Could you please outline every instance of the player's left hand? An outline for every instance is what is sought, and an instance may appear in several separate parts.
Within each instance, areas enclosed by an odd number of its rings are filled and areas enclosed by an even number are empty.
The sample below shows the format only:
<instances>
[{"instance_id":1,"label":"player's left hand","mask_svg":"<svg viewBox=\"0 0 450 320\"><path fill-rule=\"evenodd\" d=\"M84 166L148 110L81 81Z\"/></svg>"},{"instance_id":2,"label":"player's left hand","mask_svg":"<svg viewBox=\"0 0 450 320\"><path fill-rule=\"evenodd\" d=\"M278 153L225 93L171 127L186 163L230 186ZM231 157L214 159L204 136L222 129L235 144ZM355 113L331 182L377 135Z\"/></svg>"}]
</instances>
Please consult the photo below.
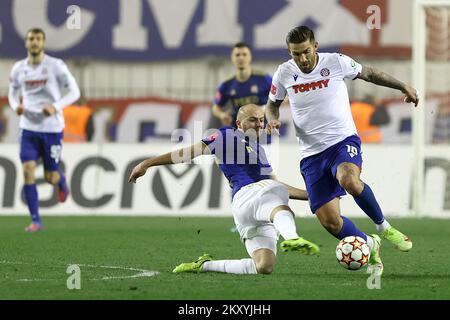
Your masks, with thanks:
<instances>
[{"instance_id":1,"label":"player's left hand","mask_svg":"<svg viewBox=\"0 0 450 320\"><path fill-rule=\"evenodd\" d=\"M48 106L47 106L43 108L43 112L45 116L50 116L55 114L56 112L56 108L52 105Z\"/></svg>"},{"instance_id":2,"label":"player's left hand","mask_svg":"<svg viewBox=\"0 0 450 320\"><path fill-rule=\"evenodd\" d=\"M147 170L147 167L142 163L140 163L134 167L129 177L128 182L131 183L136 183L136 181L137 179L145 174Z\"/></svg>"},{"instance_id":3,"label":"player's left hand","mask_svg":"<svg viewBox=\"0 0 450 320\"><path fill-rule=\"evenodd\" d=\"M412 87L408 86L405 86L405 87L402 91L405 95L404 101L408 103L412 102L413 104L414 102L415 107L418 105L419 101L417 90Z\"/></svg>"}]
</instances>

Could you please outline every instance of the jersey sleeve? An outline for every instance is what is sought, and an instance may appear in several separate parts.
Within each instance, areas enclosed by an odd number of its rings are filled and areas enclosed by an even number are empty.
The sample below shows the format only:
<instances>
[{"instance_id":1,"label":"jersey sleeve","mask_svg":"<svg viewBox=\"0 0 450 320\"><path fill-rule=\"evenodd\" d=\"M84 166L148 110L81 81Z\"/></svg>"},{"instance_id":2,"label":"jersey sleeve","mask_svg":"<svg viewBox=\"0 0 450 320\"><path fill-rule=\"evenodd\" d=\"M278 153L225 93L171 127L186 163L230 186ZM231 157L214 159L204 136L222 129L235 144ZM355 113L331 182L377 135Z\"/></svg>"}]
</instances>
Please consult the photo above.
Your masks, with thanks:
<instances>
[{"instance_id":1,"label":"jersey sleeve","mask_svg":"<svg viewBox=\"0 0 450 320\"><path fill-rule=\"evenodd\" d=\"M337 57L342 70L344 80L345 79L351 79L353 80L361 73L362 69L362 65L358 63L348 56L341 54L337 54Z\"/></svg>"},{"instance_id":2,"label":"jersey sleeve","mask_svg":"<svg viewBox=\"0 0 450 320\"><path fill-rule=\"evenodd\" d=\"M217 89L215 95L213 102L215 104L221 107L225 106L228 100L228 95L227 97L225 90L225 86L223 82Z\"/></svg>"},{"instance_id":3,"label":"jersey sleeve","mask_svg":"<svg viewBox=\"0 0 450 320\"><path fill-rule=\"evenodd\" d=\"M16 110L17 108L20 104L20 84L18 78L18 64L14 65L11 71L9 79L9 84L8 101L13 110Z\"/></svg>"},{"instance_id":4,"label":"jersey sleeve","mask_svg":"<svg viewBox=\"0 0 450 320\"><path fill-rule=\"evenodd\" d=\"M232 155L234 146L234 127L224 127L217 130L211 135L201 141L209 148L211 154L215 155L216 159L219 163L224 163L227 157L227 153Z\"/></svg>"},{"instance_id":5,"label":"jersey sleeve","mask_svg":"<svg viewBox=\"0 0 450 320\"><path fill-rule=\"evenodd\" d=\"M269 99L275 102L277 100L284 100L285 97L287 93L285 88L284 87L281 82L282 77L282 73L281 66L279 66L272 79L271 84L269 95Z\"/></svg>"},{"instance_id":6,"label":"jersey sleeve","mask_svg":"<svg viewBox=\"0 0 450 320\"><path fill-rule=\"evenodd\" d=\"M202 140L203 143L207 146L211 153L212 154L217 155L218 151L222 149L225 143L226 135L226 127L217 130L212 134Z\"/></svg>"},{"instance_id":7,"label":"jersey sleeve","mask_svg":"<svg viewBox=\"0 0 450 320\"><path fill-rule=\"evenodd\" d=\"M78 86L73 76L70 72L67 66L62 60L58 60L55 65L55 69L56 77L57 81L61 88L67 89L68 91L60 100L56 101L53 105L57 110L61 110L65 107L72 104L78 100L80 96L80 91Z\"/></svg>"}]
</instances>

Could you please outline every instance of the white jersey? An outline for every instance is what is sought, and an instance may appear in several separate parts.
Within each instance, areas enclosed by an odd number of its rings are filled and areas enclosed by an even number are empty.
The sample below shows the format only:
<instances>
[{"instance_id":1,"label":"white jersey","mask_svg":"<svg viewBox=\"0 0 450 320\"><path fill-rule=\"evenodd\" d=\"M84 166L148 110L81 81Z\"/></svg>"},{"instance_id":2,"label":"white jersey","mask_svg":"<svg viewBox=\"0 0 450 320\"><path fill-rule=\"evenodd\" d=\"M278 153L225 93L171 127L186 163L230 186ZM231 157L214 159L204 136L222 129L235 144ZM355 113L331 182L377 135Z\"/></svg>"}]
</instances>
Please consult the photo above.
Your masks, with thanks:
<instances>
[{"instance_id":1,"label":"white jersey","mask_svg":"<svg viewBox=\"0 0 450 320\"><path fill-rule=\"evenodd\" d=\"M352 117L347 87L343 79L355 79L362 70L362 66L347 56L336 53L318 53L319 60L315 68L308 74L303 73L292 59L280 65L273 77L271 90L269 97L272 101L283 100L287 94L288 96L297 138L300 143L301 159L321 152L349 136L358 134Z\"/></svg>"},{"instance_id":2,"label":"white jersey","mask_svg":"<svg viewBox=\"0 0 450 320\"><path fill-rule=\"evenodd\" d=\"M19 61L13 66L10 77L9 94L9 104L15 111L20 104L20 94L22 97L22 103L24 107L24 112L21 117L20 122L20 128L32 131L53 133L58 132L62 132L64 128L64 119L62 109L67 106L76 102L80 95L79 89L74 78L63 61L47 55L44 55L42 62L38 65L32 65L27 62L28 58ZM56 108L56 113L51 116L45 116L42 108L52 105ZM67 95L61 96L64 89L68 90Z\"/></svg>"}]
</instances>

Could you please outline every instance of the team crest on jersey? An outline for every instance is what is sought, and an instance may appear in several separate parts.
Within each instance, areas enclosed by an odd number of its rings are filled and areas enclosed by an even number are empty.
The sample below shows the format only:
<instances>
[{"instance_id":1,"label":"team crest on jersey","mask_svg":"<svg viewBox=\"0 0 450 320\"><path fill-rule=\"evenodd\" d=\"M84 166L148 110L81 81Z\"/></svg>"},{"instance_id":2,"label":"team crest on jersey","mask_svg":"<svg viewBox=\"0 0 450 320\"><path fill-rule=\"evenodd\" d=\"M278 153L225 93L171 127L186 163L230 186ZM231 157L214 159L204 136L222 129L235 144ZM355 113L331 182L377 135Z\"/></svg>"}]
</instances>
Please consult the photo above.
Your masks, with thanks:
<instances>
[{"instance_id":1,"label":"team crest on jersey","mask_svg":"<svg viewBox=\"0 0 450 320\"><path fill-rule=\"evenodd\" d=\"M256 85L252 85L250 89L250 92L253 93L258 93L258 86Z\"/></svg>"},{"instance_id":2,"label":"team crest on jersey","mask_svg":"<svg viewBox=\"0 0 450 320\"><path fill-rule=\"evenodd\" d=\"M230 95L233 96L237 95L236 94L236 90L234 89L233 89L230 91Z\"/></svg>"},{"instance_id":3,"label":"team crest on jersey","mask_svg":"<svg viewBox=\"0 0 450 320\"><path fill-rule=\"evenodd\" d=\"M330 72L328 68L322 68L320 72L321 76L325 77L330 75Z\"/></svg>"},{"instance_id":4,"label":"team crest on jersey","mask_svg":"<svg viewBox=\"0 0 450 320\"><path fill-rule=\"evenodd\" d=\"M298 76L296 73L294 76L293 74L294 81L296 81L298 77Z\"/></svg>"}]
</instances>

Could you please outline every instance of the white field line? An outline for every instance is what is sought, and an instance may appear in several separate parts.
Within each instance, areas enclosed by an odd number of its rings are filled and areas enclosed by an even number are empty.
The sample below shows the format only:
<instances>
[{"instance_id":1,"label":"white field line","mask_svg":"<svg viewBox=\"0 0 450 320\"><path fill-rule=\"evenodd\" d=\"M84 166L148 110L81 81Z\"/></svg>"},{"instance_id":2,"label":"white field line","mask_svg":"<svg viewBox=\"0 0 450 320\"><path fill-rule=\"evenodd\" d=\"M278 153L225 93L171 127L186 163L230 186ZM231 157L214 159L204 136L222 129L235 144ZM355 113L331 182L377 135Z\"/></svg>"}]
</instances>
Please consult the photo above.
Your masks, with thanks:
<instances>
[{"instance_id":1,"label":"white field line","mask_svg":"<svg viewBox=\"0 0 450 320\"><path fill-rule=\"evenodd\" d=\"M155 271L142 269L130 267L116 266L93 265L83 264L76 264L80 267L92 268L109 269L117 269L129 271L136 271L137 273L132 275L126 276L106 276L101 278L87 279L88 280L96 281L101 280L111 280L132 278L147 277L151 277L159 274L161 272ZM14 261L0 260L0 264L21 265L37 265L37 263L22 262L18 261ZM60 281L60 279L45 279L33 278L31 279L18 279L15 281L24 282L32 282L53 281ZM71 265L70 263L66 266Z\"/></svg>"}]
</instances>

